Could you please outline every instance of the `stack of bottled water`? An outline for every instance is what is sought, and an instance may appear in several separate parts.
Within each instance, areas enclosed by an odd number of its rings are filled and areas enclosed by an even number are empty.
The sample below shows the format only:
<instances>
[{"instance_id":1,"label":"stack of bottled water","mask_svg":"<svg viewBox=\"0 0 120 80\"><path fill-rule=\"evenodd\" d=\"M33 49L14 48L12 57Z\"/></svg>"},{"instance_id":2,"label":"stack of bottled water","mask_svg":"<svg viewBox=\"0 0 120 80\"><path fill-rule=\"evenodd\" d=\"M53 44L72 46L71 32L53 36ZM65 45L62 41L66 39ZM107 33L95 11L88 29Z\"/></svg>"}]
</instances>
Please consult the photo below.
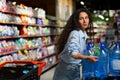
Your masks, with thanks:
<instances>
[{"instance_id":1,"label":"stack of bottled water","mask_svg":"<svg viewBox=\"0 0 120 80\"><path fill-rule=\"evenodd\" d=\"M91 79L95 77L94 74L95 76L94 71L95 63L88 61L90 60L85 59L84 61L83 59L83 72L82 70L83 74L83 79L88 80L93 80ZM94 44L93 43L89 43L87 46L87 47L85 51L84 55L91 56L95 55L95 51L94 53L93 48Z\"/></svg>"},{"instance_id":2,"label":"stack of bottled water","mask_svg":"<svg viewBox=\"0 0 120 80\"><path fill-rule=\"evenodd\" d=\"M104 43L100 43L100 55L99 53L98 58L99 56L98 61L96 65L95 72L95 77L96 77L102 80L108 77L109 69L109 57L107 51L107 50Z\"/></svg>"},{"instance_id":3,"label":"stack of bottled water","mask_svg":"<svg viewBox=\"0 0 120 80\"><path fill-rule=\"evenodd\" d=\"M114 76L119 76L120 74L120 45L117 41L116 44L113 50L112 49L112 54L110 56L110 74Z\"/></svg>"},{"instance_id":4,"label":"stack of bottled water","mask_svg":"<svg viewBox=\"0 0 120 80\"><path fill-rule=\"evenodd\" d=\"M90 60L83 60L83 78L86 80L92 80L96 78L98 79L102 79L101 80L106 78L107 76L108 78L109 67L109 63L108 65L109 61L108 51L105 45L106 44L101 42L100 44L95 44L97 45L94 44L93 46L93 43L89 43L87 46L87 48L84 54L88 56L98 56L98 61L93 63L93 62L88 61Z\"/></svg>"}]
</instances>

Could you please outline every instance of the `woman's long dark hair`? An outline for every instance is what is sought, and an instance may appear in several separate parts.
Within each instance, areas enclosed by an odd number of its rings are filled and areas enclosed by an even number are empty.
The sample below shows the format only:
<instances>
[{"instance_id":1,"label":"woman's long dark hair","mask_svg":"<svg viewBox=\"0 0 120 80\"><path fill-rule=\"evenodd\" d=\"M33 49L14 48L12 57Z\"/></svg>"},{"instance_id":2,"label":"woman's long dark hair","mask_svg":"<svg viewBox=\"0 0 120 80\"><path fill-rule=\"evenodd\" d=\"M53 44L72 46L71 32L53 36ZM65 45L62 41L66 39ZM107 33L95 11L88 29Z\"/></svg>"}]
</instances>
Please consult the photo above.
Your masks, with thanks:
<instances>
[{"instance_id":1,"label":"woman's long dark hair","mask_svg":"<svg viewBox=\"0 0 120 80\"><path fill-rule=\"evenodd\" d=\"M80 30L81 28L79 22L79 14L82 12L86 12L88 15L89 19L90 23L89 21L90 26L92 26L92 16L90 12L85 8L80 8L82 9L79 9L71 15L69 19L64 27L64 29L61 33L61 35L60 35L58 40L57 43L56 48L57 46L57 56L64 48L68 38L71 31L76 30Z\"/></svg>"}]
</instances>

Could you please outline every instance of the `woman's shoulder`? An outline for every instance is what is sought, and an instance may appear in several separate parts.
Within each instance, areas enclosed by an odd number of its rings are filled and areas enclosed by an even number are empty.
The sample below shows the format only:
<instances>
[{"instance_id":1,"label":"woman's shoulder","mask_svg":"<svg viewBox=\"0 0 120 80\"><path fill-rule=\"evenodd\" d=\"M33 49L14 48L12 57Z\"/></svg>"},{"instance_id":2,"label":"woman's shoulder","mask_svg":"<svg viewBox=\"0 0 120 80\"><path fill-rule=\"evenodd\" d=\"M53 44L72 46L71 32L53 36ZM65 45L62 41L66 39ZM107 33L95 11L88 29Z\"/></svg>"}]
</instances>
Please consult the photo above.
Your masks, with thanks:
<instances>
[{"instance_id":1,"label":"woman's shoulder","mask_svg":"<svg viewBox=\"0 0 120 80\"><path fill-rule=\"evenodd\" d=\"M79 35L81 32L81 30L75 30L71 31L70 35L71 34L72 35L76 35L74 34Z\"/></svg>"},{"instance_id":2,"label":"woman's shoulder","mask_svg":"<svg viewBox=\"0 0 120 80\"><path fill-rule=\"evenodd\" d=\"M77 34L81 31L79 30L74 30L70 32L72 33L70 34Z\"/></svg>"},{"instance_id":3,"label":"woman's shoulder","mask_svg":"<svg viewBox=\"0 0 120 80\"><path fill-rule=\"evenodd\" d=\"M81 36L79 34L79 30L73 30L72 32L71 30L69 37L76 37Z\"/></svg>"}]
</instances>

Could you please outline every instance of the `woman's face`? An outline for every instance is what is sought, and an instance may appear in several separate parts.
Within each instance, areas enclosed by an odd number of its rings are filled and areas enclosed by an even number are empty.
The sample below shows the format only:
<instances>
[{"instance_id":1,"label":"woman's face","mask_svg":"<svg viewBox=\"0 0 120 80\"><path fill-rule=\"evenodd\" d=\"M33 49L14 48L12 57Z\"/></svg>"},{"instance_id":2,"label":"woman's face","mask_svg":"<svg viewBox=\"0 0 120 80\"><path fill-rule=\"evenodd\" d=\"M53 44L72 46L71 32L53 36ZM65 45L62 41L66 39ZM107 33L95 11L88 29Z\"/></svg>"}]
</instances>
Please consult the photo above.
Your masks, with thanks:
<instances>
[{"instance_id":1,"label":"woman's face","mask_svg":"<svg viewBox=\"0 0 120 80\"><path fill-rule=\"evenodd\" d=\"M85 12L81 12L79 15L79 22L82 28L82 30L86 30L84 29L88 28L89 24L89 17L87 13Z\"/></svg>"}]
</instances>

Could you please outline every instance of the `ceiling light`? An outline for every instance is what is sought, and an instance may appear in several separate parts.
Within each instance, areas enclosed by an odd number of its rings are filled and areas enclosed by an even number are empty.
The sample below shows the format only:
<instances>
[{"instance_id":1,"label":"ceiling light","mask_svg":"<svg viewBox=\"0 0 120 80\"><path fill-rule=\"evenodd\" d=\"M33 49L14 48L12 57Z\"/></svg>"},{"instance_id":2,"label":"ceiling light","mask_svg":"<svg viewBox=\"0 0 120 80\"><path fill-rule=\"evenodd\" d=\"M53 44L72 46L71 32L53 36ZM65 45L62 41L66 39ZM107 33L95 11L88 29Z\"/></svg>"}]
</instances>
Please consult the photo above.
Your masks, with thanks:
<instances>
[{"instance_id":1,"label":"ceiling light","mask_svg":"<svg viewBox=\"0 0 120 80\"><path fill-rule=\"evenodd\" d=\"M106 21L110 20L108 19L110 18L106 18Z\"/></svg>"},{"instance_id":2,"label":"ceiling light","mask_svg":"<svg viewBox=\"0 0 120 80\"><path fill-rule=\"evenodd\" d=\"M35 10L38 10L38 8L35 8Z\"/></svg>"},{"instance_id":3,"label":"ceiling light","mask_svg":"<svg viewBox=\"0 0 120 80\"><path fill-rule=\"evenodd\" d=\"M82 5L84 5L84 2L82 1L79 3Z\"/></svg>"},{"instance_id":4,"label":"ceiling light","mask_svg":"<svg viewBox=\"0 0 120 80\"><path fill-rule=\"evenodd\" d=\"M102 15L98 15L98 17L104 20L104 17Z\"/></svg>"},{"instance_id":5,"label":"ceiling light","mask_svg":"<svg viewBox=\"0 0 120 80\"><path fill-rule=\"evenodd\" d=\"M97 13L96 9L95 11L94 9L93 13Z\"/></svg>"},{"instance_id":6,"label":"ceiling light","mask_svg":"<svg viewBox=\"0 0 120 80\"><path fill-rule=\"evenodd\" d=\"M13 5L16 5L16 2L12 2Z\"/></svg>"}]
</instances>

